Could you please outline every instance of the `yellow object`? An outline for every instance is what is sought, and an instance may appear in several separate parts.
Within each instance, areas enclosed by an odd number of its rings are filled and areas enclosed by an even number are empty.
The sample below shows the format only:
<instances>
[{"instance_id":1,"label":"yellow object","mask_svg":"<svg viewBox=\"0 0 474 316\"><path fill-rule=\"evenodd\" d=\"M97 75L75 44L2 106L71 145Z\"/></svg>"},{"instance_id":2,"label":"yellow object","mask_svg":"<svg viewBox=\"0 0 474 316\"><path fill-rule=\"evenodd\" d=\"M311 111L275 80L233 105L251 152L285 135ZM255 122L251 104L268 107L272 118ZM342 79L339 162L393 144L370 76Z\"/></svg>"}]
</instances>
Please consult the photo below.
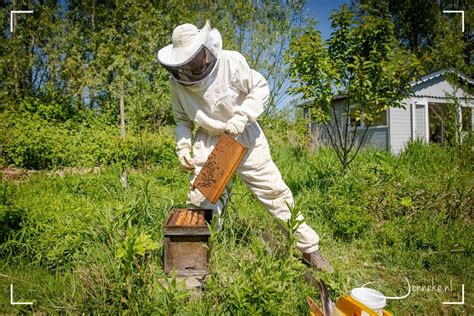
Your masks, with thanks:
<instances>
[{"instance_id":1,"label":"yellow object","mask_svg":"<svg viewBox=\"0 0 474 316\"><path fill-rule=\"evenodd\" d=\"M336 304L336 311L332 312L331 316L360 316L364 315L375 316L379 316L379 314L360 302L348 295L346 295L338 300ZM383 310L383 316L393 316L389 311Z\"/></svg>"},{"instance_id":2,"label":"yellow object","mask_svg":"<svg viewBox=\"0 0 474 316\"><path fill-rule=\"evenodd\" d=\"M379 314L368 307L362 303L356 300L352 296L347 295L338 300L332 311L331 316L362 316L365 311L365 315L372 316L379 316ZM323 312L319 309L315 303L310 297L306 297L307 302L310 309L309 316L324 316ZM393 316L393 314L389 312L384 309L382 316Z\"/></svg>"}]
</instances>

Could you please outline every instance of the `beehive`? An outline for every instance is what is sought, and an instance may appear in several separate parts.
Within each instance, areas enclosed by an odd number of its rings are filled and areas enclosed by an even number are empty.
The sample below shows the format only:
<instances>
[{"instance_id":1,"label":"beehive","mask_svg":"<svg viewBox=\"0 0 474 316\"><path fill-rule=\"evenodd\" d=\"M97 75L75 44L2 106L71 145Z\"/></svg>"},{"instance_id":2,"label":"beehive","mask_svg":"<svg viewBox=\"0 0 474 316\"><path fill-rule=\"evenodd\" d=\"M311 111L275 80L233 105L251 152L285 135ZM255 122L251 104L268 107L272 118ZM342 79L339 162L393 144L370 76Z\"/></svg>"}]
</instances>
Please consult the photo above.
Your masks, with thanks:
<instances>
[{"instance_id":1,"label":"beehive","mask_svg":"<svg viewBox=\"0 0 474 316\"><path fill-rule=\"evenodd\" d=\"M169 275L172 270L176 268L177 276L189 276L204 275L208 273L208 263L209 259L208 242L210 234L209 229L207 224L211 222L212 216L212 210L208 209L193 210L189 209L174 209L169 216L164 225L164 266L165 272Z\"/></svg>"}]
</instances>

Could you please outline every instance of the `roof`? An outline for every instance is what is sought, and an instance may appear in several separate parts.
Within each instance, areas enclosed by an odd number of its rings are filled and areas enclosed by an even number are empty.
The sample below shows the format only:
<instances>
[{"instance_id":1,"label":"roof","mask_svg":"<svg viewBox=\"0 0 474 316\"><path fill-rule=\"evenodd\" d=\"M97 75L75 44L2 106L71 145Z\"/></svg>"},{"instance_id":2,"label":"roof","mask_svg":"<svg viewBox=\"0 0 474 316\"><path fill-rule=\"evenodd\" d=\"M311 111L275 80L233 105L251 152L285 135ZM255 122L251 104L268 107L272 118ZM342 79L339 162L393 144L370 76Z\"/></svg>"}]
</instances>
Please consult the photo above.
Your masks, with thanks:
<instances>
[{"instance_id":1,"label":"roof","mask_svg":"<svg viewBox=\"0 0 474 316\"><path fill-rule=\"evenodd\" d=\"M415 95L416 98L423 98L439 100L448 100L451 98L447 97L443 97L430 95L424 94ZM468 96L466 97L457 97L458 99L463 100L474 100L474 97L470 97Z\"/></svg>"},{"instance_id":2,"label":"roof","mask_svg":"<svg viewBox=\"0 0 474 316\"><path fill-rule=\"evenodd\" d=\"M458 71L451 67L450 68L446 68L433 72L422 77L419 80L411 82L410 85L413 87L420 84L428 81L442 76L447 73L453 73L455 74L462 79L468 82L469 84L474 85L474 80L468 77L464 74ZM347 95L337 94L331 98L331 101L335 101L345 99L347 98ZM309 101L304 101L297 106L299 107L304 107L302 108L308 107L309 103ZM468 99L472 99L469 97L465 98ZM428 94L427 97L429 97ZM440 99L442 99L441 96Z\"/></svg>"},{"instance_id":3,"label":"roof","mask_svg":"<svg viewBox=\"0 0 474 316\"><path fill-rule=\"evenodd\" d=\"M455 74L462 79L466 81L470 84L474 85L474 80L468 77L462 73L452 68L446 68L426 75L422 77L417 81L413 81L410 86L414 86L427 81L434 79L443 75L446 73L453 73Z\"/></svg>"}]
</instances>

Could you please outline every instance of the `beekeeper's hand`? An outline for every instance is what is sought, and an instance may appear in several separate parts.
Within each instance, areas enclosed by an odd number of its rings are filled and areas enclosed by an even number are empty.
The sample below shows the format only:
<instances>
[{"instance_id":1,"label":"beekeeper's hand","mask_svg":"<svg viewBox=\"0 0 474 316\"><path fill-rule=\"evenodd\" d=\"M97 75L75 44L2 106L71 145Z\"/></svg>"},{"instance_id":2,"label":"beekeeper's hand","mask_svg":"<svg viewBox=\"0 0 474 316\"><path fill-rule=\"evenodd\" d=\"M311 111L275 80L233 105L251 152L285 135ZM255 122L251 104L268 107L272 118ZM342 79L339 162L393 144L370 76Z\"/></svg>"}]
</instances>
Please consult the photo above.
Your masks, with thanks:
<instances>
[{"instance_id":1,"label":"beekeeper's hand","mask_svg":"<svg viewBox=\"0 0 474 316\"><path fill-rule=\"evenodd\" d=\"M227 121L225 128L225 132L231 134L239 134L243 132L248 122L247 118L241 115L234 115L232 118Z\"/></svg>"},{"instance_id":2,"label":"beekeeper's hand","mask_svg":"<svg viewBox=\"0 0 474 316\"><path fill-rule=\"evenodd\" d=\"M184 150L180 152L178 152L178 158L182 169L189 172L194 170L195 169L194 160L191 156L189 151L188 150Z\"/></svg>"}]
</instances>

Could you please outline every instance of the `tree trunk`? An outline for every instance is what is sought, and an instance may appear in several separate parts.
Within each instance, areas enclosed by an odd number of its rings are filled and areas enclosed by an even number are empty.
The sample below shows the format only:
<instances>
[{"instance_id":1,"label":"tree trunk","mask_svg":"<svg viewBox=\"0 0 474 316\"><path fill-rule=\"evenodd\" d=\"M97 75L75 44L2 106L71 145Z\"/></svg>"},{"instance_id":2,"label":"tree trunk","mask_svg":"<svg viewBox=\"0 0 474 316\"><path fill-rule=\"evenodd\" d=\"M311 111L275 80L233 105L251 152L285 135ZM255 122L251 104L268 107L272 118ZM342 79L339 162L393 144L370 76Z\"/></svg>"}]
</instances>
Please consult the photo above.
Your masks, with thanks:
<instances>
[{"instance_id":1,"label":"tree trunk","mask_svg":"<svg viewBox=\"0 0 474 316\"><path fill-rule=\"evenodd\" d=\"M17 58L14 58L14 63L13 67L14 71L15 91L15 98L19 100L20 94L20 82L19 69L18 65ZM16 19L16 14L12 14L12 21L9 23L12 23L12 35L11 33L12 39L15 30L17 18ZM16 0L12 0L12 10L16 10Z\"/></svg>"},{"instance_id":2,"label":"tree trunk","mask_svg":"<svg viewBox=\"0 0 474 316\"><path fill-rule=\"evenodd\" d=\"M122 83L120 90L120 110L121 130L121 134L122 142L125 142L126 133L125 128L125 118L124 97L124 90L123 85ZM122 168L121 177L122 185L123 189L126 189L128 185L127 184L127 174L124 161L123 163L122 161Z\"/></svg>"}]
</instances>

